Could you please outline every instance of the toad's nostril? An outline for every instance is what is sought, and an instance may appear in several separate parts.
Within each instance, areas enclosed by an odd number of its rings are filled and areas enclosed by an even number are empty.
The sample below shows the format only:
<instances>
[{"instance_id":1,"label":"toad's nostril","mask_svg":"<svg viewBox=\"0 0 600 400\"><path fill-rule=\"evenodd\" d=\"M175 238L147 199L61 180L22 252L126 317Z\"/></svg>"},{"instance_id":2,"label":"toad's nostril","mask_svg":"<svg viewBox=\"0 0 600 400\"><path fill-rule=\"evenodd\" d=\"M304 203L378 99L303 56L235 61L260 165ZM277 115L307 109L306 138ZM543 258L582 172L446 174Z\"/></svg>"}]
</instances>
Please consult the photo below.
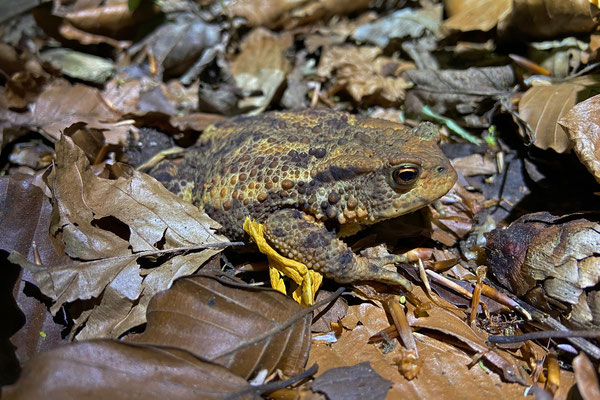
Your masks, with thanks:
<instances>
[{"instance_id":1,"label":"toad's nostril","mask_svg":"<svg viewBox=\"0 0 600 400\"><path fill-rule=\"evenodd\" d=\"M438 166L437 169L436 169L439 174L440 172L440 174L445 172L446 171L446 167L442 166Z\"/></svg>"}]
</instances>

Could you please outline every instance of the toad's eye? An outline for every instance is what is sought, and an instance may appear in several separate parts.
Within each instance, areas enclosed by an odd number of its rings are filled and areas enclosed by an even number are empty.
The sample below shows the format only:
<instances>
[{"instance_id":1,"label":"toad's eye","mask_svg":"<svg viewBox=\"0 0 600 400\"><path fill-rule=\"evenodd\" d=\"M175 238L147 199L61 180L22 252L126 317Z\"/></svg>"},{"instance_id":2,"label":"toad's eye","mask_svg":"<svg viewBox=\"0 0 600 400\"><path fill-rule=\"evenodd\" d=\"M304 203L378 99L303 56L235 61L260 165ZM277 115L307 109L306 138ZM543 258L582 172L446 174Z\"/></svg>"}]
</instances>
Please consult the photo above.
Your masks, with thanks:
<instances>
[{"instance_id":1,"label":"toad's eye","mask_svg":"<svg viewBox=\"0 0 600 400\"><path fill-rule=\"evenodd\" d=\"M406 186L414 184L419 177L421 171L420 167L414 164L404 164L395 169L392 173L392 178L395 183L400 186Z\"/></svg>"}]
</instances>

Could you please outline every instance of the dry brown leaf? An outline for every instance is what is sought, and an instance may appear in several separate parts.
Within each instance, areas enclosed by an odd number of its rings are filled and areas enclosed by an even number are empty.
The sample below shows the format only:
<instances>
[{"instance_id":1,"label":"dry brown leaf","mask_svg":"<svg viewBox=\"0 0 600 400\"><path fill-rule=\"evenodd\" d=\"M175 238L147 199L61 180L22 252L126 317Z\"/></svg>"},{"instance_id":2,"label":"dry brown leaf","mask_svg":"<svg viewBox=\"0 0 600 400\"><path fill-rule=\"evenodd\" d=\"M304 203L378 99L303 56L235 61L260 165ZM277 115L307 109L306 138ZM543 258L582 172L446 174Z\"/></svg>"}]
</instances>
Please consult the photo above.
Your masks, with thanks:
<instances>
[{"instance_id":1,"label":"dry brown leaf","mask_svg":"<svg viewBox=\"0 0 600 400\"><path fill-rule=\"evenodd\" d=\"M456 158L451 161L454 168L465 176L484 175L491 175L497 173L497 164L495 158L492 154L487 153L483 154L479 154L475 153L468 156Z\"/></svg>"},{"instance_id":2,"label":"dry brown leaf","mask_svg":"<svg viewBox=\"0 0 600 400\"><path fill-rule=\"evenodd\" d=\"M318 375L332 368L352 365L368 360L375 371L384 378L395 383L386 398L392 399L433 398L455 398L480 400L483 396L487 398L522 399L523 386L503 382L497 374L485 370L477 366L470 367L472 360L467 354L444 342L416 333L416 337L419 356L423 361L423 365L416 379L409 381L401 375L396 364L401 358L401 346L394 340L395 348L387 345L383 351L380 344L368 344L368 338L389 325L385 312L372 304L365 303L349 307L347 318L342 321L347 329L360 319L361 324L344 333L336 343L329 344L313 341L308 363L318 362L320 369Z\"/></svg>"},{"instance_id":3,"label":"dry brown leaf","mask_svg":"<svg viewBox=\"0 0 600 400\"><path fill-rule=\"evenodd\" d=\"M281 293L268 289L258 289L243 283L206 276L195 276L178 280L171 289L154 296L148 307L148 324L144 333L131 339L138 343L174 346L184 349L199 357L220 364L239 376L248 378L261 369L267 369L269 374L277 367L287 375L293 375L301 371L306 363L310 342L310 328L312 313Z\"/></svg>"},{"instance_id":4,"label":"dry brown leaf","mask_svg":"<svg viewBox=\"0 0 600 400\"><path fill-rule=\"evenodd\" d=\"M356 42L374 44L382 49L386 48L390 42L397 42L401 40L406 40L410 38L433 37L439 36L443 12L443 8L441 4L429 5L422 8L404 8L374 21L359 25L353 32L352 37Z\"/></svg>"},{"instance_id":5,"label":"dry brown leaf","mask_svg":"<svg viewBox=\"0 0 600 400\"><path fill-rule=\"evenodd\" d=\"M120 114L112 110L103 102L97 89L79 84L72 85L61 83L48 86L39 96L33 106L32 113L34 117L33 122L53 141L57 141L62 133L74 124L83 122L90 128L103 130L107 143L112 144L126 143L129 130L129 126L116 126L115 124L120 118Z\"/></svg>"},{"instance_id":6,"label":"dry brown leaf","mask_svg":"<svg viewBox=\"0 0 600 400\"><path fill-rule=\"evenodd\" d=\"M3 398L14 400L23 399L114 399L151 399L155 398L186 399L198 398L207 399L224 399L228 396L240 396L234 398L253 398L247 382L220 366L203 361L183 351L173 349L168 350L145 346L141 346L106 340L73 343L38 355L26 365L15 385L3 388Z\"/></svg>"},{"instance_id":7,"label":"dry brown leaf","mask_svg":"<svg viewBox=\"0 0 600 400\"><path fill-rule=\"evenodd\" d=\"M56 165L48 179L54 198L53 216L50 231L55 247L63 249L71 257L81 262L40 269L30 265L21 258L19 262L33 270L41 291L55 301L51 309L54 315L64 303L102 296L98 307L81 315L76 321L76 326L85 325L78 338L117 336L134 326L144 322L145 308L151 297L160 290L166 289L176 277L191 274L220 250L210 249L175 257L157 267L141 271L137 259L147 251L158 253L162 250L191 247L205 244L226 242L225 238L214 234L215 223L196 207L182 201L149 176L132 171L131 175L114 180L100 178L94 175L84 154L69 138L63 136L56 146Z\"/></svg>"},{"instance_id":8,"label":"dry brown leaf","mask_svg":"<svg viewBox=\"0 0 600 400\"><path fill-rule=\"evenodd\" d=\"M578 104L569 110L565 116L558 123L566 128L566 132L579 159L593 175L600 184L600 118L598 118L600 107L600 95L596 95Z\"/></svg>"},{"instance_id":9,"label":"dry brown leaf","mask_svg":"<svg viewBox=\"0 0 600 400\"><path fill-rule=\"evenodd\" d=\"M245 18L249 26L254 27L264 26L274 28L275 22L279 20L282 15L297 6L299 2L296 0L234 0L228 3L227 10L234 16Z\"/></svg>"},{"instance_id":10,"label":"dry brown leaf","mask_svg":"<svg viewBox=\"0 0 600 400\"><path fill-rule=\"evenodd\" d=\"M573 367L578 388L580 393L584 400L600 399L600 388L598 378L594 366L584 352L581 352L573 361Z\"/></svg>"},{"instance_id":11,"label":"dry brown leaf","mask_svg":"<svg viewBox=\"0 0 600 400\"><path fill-rule=\"evenodd\" d=\"M444 1L450 18L443 22L443 27L447 29L458 30L462 32L466 32L475 30L488 31L494 28L498 23L501 20L511 13L513 4L513 0L448 0Z\"/></svg>"},{"instance_id":12,"label":"dry brown leaf","mask_svg":"<svg viewBox=\"0 0 600 400\"><path fill-rule=\"evenodd\" d=\"M59 28L60 34L66 39L71 40L75 40L84 45L89 45L105 43L116 48L116 49L123 50L131 46L132 42L124 40L119 41L105 36L93 34L77 28L67 21L63 20Z\"/></svg>"},{"instance_id":13,"label":"dry brown leaf","mask_svg":"<svg viewBox=\"0 0 600 400\"><path fill-rule=\"evenodd\" d=\"M475 353L483 354L482 357L486 359L501 371L505 380L522 384L526 384L527 378L521 367L517 364L516 360L507 353L502 354L498 351L489 349L485 342L464 320L454 313L440 307L434 307L426 312L430 315L426 317L416 318L409 316L410 327L425 328L440 332L451 336L467 346Z\"/></svg>"},{"instance_id":14,"label":"dry brown leaf","mask_svg":"<svg viewBox=\"0 0 600 400\"><path fill-rule=\"evenodd\" d=\"M287 30L295 27L319 20L325 20L332 16L341 16L362 9L367 8L370 2L367 0L356 0L351 2L343 0L304 0L300 1L294 0L234 0L228 4L227 10L233 15L245 18L249 26L254 27L264 26L272 29L284 26Z\"/></svg>"},{"instance_id":15,"label":"dry brown leaf","mask_svg":"<svg viewBox=\"0 0 600 400\"><path fill-rule=\"evenodd\" d=\"M404 92L411 85L403 79L395 76L387 76L384 69L388 66L399 63L393 59L382 56L382 49L375 47L336 46L325 49L321 57L317 74L324 79L335 76L336 86L342 86L357 103L368 99L379 104L389 105L396 104L404 98Z\"/></svg>"},{"instance_id":16,"label":"dry brown leaf","mask_svg":"<svg viewBox=\"0 0 600 400\"><path fill-rule=\"evenodd\" d=\"M498 28L500 35L513 37L518 40L524 40L523 34L533 38L550 38L585 33L591 31L597 26L591 16L589 0L514 0L512 12L499 24Z\"/></svg>"},{"instance_id":17,"label":"dry brown leaf","mask_svg":"<svg viewBox=\"0 0 600 400\"><path fill-rule=\"evenodd\" d=\"M537 147L543 149L551 148L560 153L567 152L571 148L571 143L564 131L557 123L577 103L589 97L598 90L598 76L586 76L581 79L575 79L570 82L552 85L544 85L534 86L527 90L519 102L519 114L529 125L532 132L531 136L535 138L533 144Z\"/></svg>"},{"instance_id":18,"label":"dry brown leaf","mask_svg":"<svg viewBox=\"0 0 600 400\"><path fill-rule=\"evenodd\" d=\"M134 11L130 10L127 2L117 2L119 3L107 4L99 7L91 8L70 12L65 15L65 19L78 28L84 31L109 34L113 35L120 30L139 24L148 19L159 11L159 7L155 4L147 4Z\"/></svg>"},{"instance_id":19,"label":"dry brown leaf","mask_svg":"<svg viewBox=\"0 0 600 400\"><path fill-rule=\"evenodd\" d=\"M240 109L250 109L254 113L259 113L265 110L285 80L288 73L292 68L285 56L285 53L292 43L292 37L289 33L277 35L263 28L258 28L251 32L244 40L241 45L241 52L231 65L231 71L238 86L245 91L249 92L250 96L240 100L239 105ZM251 94L254 92L259 92L259 94Z\"/></svg>"}]
</instances>

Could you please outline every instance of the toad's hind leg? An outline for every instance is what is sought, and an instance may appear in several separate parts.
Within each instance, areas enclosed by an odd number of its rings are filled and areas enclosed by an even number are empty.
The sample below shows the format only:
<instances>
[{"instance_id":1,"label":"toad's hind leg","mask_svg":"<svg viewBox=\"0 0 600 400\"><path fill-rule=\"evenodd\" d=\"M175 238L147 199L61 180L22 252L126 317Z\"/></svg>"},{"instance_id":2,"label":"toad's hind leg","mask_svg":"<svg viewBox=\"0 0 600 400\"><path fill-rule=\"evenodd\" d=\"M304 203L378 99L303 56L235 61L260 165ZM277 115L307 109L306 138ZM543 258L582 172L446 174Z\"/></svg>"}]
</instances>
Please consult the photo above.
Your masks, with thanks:
<instances>
[{"instance_id":1,"label":"toad's hind leg","mask_svg":"<svg viewBox=\"0 0 600 400\"><path fill-rule=\"evenodd\" d=\"M321 224L306 221L304 212L292 209L284 209L270 215L264 224L264 231L267 241L284 256L304 264L308 267L340 283L347 283L362 280L378 281L402 286L406 291L411 291L411 284L403 276L382 266L402 259L396 257L377 259L370 259L357 255L342 241L338 239Z\"/></svg>"}]
</instances>

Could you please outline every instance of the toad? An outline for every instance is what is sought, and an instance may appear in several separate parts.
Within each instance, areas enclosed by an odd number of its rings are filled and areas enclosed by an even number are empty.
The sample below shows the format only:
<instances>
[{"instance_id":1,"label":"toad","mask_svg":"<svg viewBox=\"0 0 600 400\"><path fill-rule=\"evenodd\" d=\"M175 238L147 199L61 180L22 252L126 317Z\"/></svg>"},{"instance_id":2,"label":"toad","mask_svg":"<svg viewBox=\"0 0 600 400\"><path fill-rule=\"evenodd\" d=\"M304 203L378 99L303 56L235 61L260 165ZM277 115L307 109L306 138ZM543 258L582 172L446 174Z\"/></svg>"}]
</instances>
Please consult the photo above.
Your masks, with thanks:
<instances>
[{"instance_id":1,"label":"toad","mask_svg":"<svg viewBox=\"0 0 600 400\"><path fill-rule=\"evenodd\" d=\"M249 240L243 229L244 219L249 216L263 224L266 239L279 253L341 283L370 280L400 285L409 290L411 284L400 274L383 266L407 260L402 255L372 259L355 254L339 237L356 232L362 227L417 210L438 199L449 191L456 181L456 173L437 145L438 133L432 124L424 123L411 130L391 121L369 118L358 118L350 114L324 109L314 109L298 112L270 112L255 116L240 116L216 124L205 131L196 145L188 150L181 163L163 162L150 173L170 190L191 201L223 226L222 232L232 240Z\"/></svg>"}]
</instances>

